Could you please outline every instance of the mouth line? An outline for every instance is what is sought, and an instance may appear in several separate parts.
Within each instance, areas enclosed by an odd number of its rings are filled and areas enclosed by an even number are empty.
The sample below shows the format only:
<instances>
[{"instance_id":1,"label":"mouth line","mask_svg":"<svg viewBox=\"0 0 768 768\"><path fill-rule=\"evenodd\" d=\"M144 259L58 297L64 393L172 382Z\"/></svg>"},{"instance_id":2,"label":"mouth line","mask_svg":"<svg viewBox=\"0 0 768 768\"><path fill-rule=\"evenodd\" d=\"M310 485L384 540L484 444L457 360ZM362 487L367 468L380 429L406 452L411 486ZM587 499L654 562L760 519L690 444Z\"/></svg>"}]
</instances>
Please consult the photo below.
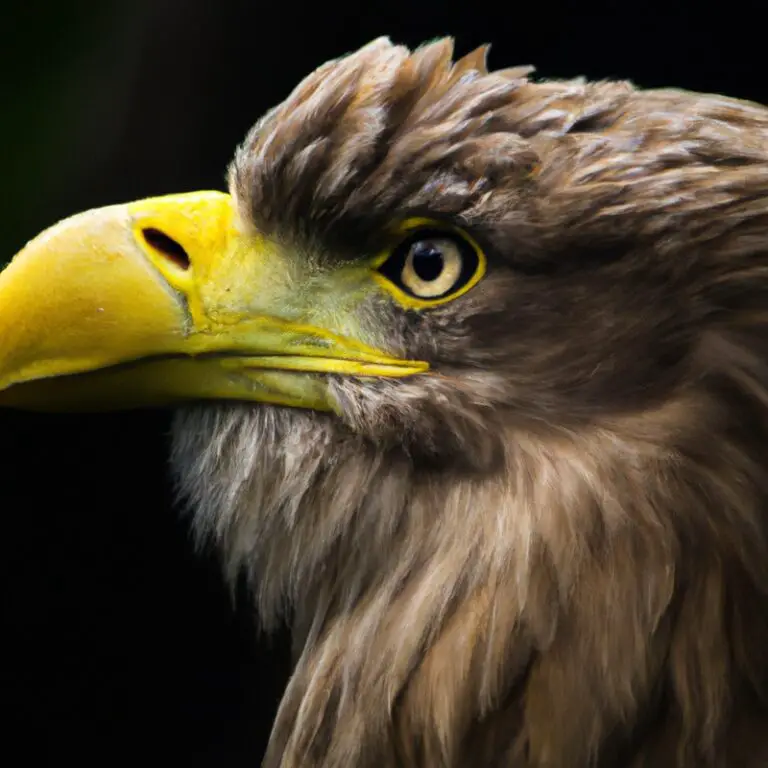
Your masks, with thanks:
<instances>
[{"instance_id":1,"label":"mouth line","mask_svg":"<svg viewBox=\"0 0 768 768\"><path fill-rule=\"evenodd\" d=\"M88 371L65 374L64 378L81 378L100 373L134 369L158 363L184 361L203 364L214 362L234 374L252 371L281 373L332 374L365 377L375 377L402 378L426 372L430 365L425 362L383 357L367 359L350 356L346 357L323 356L314 354L300 355L275 351L268 354L245 354L239 350L218 350L196 354L161 354L135 358ZM0 386L1 391L50 378L42 377L38 379L29 379Z\"/></svg>"},{"instance_id":2,"label":"mouth line","mask_svg":"<svg viewBox=\"0 0 768 768\"><path fill-rule=\"evenodd\" d=\"M238 358L226 357L222 358L222 366L244 369L251 369L313 373L344 374L357 376L386 377L404 377L426 372L428 365L414 361L401 362L380 362L346 358L337 358L313 356L267 355L262 356Z\"/></svg>"},{"instance_id":3,"label":"mouth line","mask_svg":"<svg viewBox=\"0 0 768 768\"><path fill-rule=\"evenodd\" d=\"M333 356L313 354L305 355L276 352L254 355L233 351L223 353L219 352L197 356L201 358L217 360L223 368L234 370L260 370L281 372L343 374L355 376L386 377L404 377L426 372L430 368L426 362L411 360L399 360L395 358L367 356Z\"/></svg>"},{"instance_id":4,"label":"mouth line","mask_svg":"<svg viewBox=\"0 0 768 768\"><path fill-rule=\"evenodd\" d=\"M217 352L196 355L178 354L152 355L80 372L74 372L56 377L41 377L11 384L0 389L0 407L40 411L81 411L124 410L139 407L169 406L183 402L211 400L257 402L322 411L337 411L337 405L327 390L328 377L338 376L363 379L402 378L423 373L429 369L428 363L384 359L380 362L341 358L272 354L259 356ZM46 387L57 378L57 398L49 402ZM192 383L180 398L176 391L180 381ZM104 392L110 392L110 408L101 407Z\"/></svg>"}]
</instances>

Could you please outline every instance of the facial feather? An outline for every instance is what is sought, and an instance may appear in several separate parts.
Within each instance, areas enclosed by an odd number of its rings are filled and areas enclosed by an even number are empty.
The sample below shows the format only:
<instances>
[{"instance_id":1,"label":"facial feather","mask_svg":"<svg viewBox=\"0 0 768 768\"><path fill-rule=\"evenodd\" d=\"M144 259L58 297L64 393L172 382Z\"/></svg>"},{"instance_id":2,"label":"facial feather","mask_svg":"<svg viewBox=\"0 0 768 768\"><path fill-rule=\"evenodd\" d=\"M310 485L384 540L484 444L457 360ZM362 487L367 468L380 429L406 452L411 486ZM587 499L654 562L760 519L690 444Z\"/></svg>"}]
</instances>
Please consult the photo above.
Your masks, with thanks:
<instances>
[{"instance_id":1,"label":"facial feather","mask_svg":"<svg viewBox=\"0 0 768 768\"><path fill-rule=\"evenodd\" d=\"M451 63L451 45L443 40L412 53L381 40L314 73L254 128L234 160L230 178L244 218L259 232L295 247L327 268L368 253L382 228L395 219L426 212L465 226L486 247L490 270L480 285L453 303L419 314L374 301L362 309L385 330L391 350L431 362L430 374L398 381L328 379L339 414L236 405L183 410L175 422L173 463L199 533L222 547L230 576L249 574L266 627L286 618L293 626L298 661L275 724L266 766L512 765L517 766L762 765L768 743L750 723L766 714L768 619L768 480L762 459L767 431L766 260L768 112L752 104L676 91L640 91L625 83L528 83L523 70L488 74L482 53Z\"/></svg>"}]
</instances>

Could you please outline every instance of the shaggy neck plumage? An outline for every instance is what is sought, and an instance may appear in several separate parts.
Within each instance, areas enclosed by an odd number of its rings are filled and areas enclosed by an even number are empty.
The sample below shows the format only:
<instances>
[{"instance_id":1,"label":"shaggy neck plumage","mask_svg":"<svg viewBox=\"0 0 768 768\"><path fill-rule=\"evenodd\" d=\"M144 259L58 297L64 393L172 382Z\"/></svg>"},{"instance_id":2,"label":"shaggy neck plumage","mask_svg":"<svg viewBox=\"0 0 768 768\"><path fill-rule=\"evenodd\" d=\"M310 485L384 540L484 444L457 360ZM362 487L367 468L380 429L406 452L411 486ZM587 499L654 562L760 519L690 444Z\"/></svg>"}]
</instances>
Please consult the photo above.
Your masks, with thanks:
<instances>
[{"instance_id":1,"label":"shaggy neck plumage","mask_svg":"<svg viewBox=\"0 0 768 768\"><path fill-rule=\"evenodd\" d=\"M378 449L328 416L273 408L226 407L185 411L178 418L174 453L183 492L192 500L198 532L215 537L225 551L231 577L245 567L251 576L266 627L289 615L294 629L298 660L276 722L266 766L327 766L464 765L463 751L477 740L489 754L472 753L472 765L490 765L504 754L510 765L611 765L607 747L648 749L655 738L653 713L663 700L678 730L671 737L700 764L720 759L719 744L744 696L759 695L758 683L765 681L766 599L768 553L762 509L766 479L740 443L739 427L713 399L702 397L578 432L544 436L518 431L506 433L502 458L486 469L460 474L422 465L401 451ZM638 728L650 729L637 748Z\"/></svg>"}]
</instances>

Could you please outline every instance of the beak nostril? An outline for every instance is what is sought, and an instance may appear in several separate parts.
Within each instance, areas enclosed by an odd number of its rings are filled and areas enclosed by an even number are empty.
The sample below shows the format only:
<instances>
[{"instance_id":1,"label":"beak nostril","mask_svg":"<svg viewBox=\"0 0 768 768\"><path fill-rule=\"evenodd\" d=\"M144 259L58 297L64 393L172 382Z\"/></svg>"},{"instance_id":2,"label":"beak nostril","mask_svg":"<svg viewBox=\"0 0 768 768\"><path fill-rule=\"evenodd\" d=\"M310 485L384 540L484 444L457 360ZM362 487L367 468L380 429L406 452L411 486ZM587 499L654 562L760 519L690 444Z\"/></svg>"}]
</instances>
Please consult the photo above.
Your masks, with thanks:
<instances>
[{"instance_id":1,"label":"beak nostril","mask_svg":"<svg viewBox=\"0 0 768 768\"><path fill-rule=\"evenodd\" d=\"M186 270L190 268L190 259L188 254L182 245L175 240L158 229L152 228L145 228L140 231L147 244L181 269Z\"/></svg>"}]
</instances>

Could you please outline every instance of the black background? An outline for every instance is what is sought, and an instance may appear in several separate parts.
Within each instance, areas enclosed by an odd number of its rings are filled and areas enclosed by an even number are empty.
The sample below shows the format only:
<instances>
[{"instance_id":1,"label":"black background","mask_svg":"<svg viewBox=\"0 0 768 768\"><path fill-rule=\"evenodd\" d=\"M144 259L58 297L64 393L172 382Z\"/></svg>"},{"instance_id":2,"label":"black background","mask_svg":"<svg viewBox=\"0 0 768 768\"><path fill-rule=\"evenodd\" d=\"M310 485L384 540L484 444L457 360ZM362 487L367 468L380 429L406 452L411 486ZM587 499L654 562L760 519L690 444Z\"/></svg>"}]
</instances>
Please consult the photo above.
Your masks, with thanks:
<instances>
[{"instance_id":1,"label":"black background","mask_svg":"<svg viewBox=\"0 0 768 768\"><path fill-rule=\"evenodd\" d=\"M236 143L262 112L286 96L299 79L320 64L383 34L411 46L446 33L455 37L459 54L492 41L491 66L534 63L542 77L628 78L643 86L677 86L768 102L764 37L758 2L577 3L410 2L374 0L357 5L241 0L106 0L102 2L11 2L0 12L1 148L0 262L5 261L40 229L78 210L157 194L224 187L224 172ZM0 740L8 765L50 765L68 760L113 765L158 759L171 766L257 766L288 670L285 636L259 641L246 596L233 601L223 587L214 555L195 554L184 520L174 505L166 471L168 412L145 412L112 416L40 416L0 412L2 612L2 697L4 737Z\"/></svg>"}]
</instances>

